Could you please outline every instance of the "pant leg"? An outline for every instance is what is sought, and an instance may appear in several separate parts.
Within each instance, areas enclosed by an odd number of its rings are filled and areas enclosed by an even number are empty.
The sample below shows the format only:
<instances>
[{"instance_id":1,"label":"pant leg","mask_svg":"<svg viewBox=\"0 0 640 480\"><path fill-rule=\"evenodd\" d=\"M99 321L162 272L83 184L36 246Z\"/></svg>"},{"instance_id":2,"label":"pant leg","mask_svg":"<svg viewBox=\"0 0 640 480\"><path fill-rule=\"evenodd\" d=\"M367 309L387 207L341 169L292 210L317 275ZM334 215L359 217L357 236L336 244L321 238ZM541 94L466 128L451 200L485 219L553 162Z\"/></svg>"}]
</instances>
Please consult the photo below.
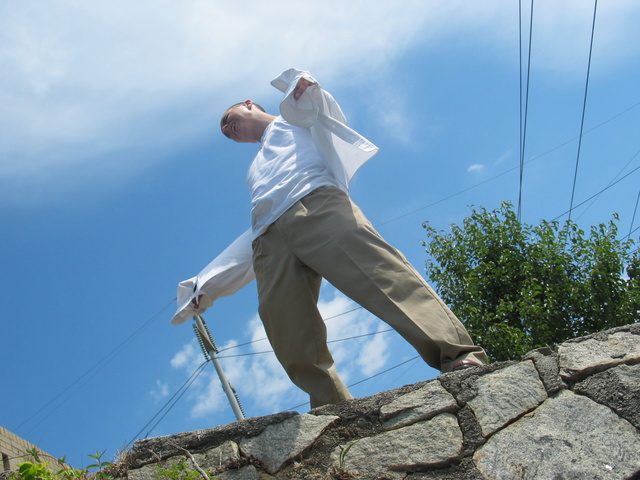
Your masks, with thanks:
<instances>
[{"instance_id":1,"label":"pant leg","mask_svg":"<svg viewBox=\"0 0 640 480\"><path fill-rule=\"evenodd\" d=\"M272 225L267 232L256 239L253 244L253 263L257 281L259 302L259 313L270 342L278 359L291 379L296 385L309 394L312 408L331 403L336 403L353 397L337 373L332 356L328 348L326 327L317 307L321 278L316 272L298 260L289 250L276 225Z\"/></svg>"},{"instance_id":2,"label":"pant leg","mask_svg":"<svg viewBox=\"0 0 640 480\"><path fill-rule=\"evenodd\" d=\"M346 194L337 188L324 187L303 198L279 219L281 231L286 232L286 240L294 254L303 262L356 302L390 325L414 347L428 364L443 371L450 371L456 360L466 358L487 364L488 360L482 348L474 345L464 326L400 252L385 242Z\"/></svg>"}]
</instances>

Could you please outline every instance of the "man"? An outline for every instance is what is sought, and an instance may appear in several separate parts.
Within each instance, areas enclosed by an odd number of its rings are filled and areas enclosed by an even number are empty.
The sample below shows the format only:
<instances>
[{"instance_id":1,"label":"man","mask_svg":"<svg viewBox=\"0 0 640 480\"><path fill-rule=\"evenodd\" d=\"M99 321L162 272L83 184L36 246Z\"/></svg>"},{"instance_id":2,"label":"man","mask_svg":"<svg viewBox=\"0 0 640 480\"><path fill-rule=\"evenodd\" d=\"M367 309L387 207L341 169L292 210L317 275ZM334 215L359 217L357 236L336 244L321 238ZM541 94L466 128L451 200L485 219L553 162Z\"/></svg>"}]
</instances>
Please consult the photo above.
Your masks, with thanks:
<instances>
[{"instance_id":1,"label":"man","mask_svg":"<svg viewBox=\"0 0 640 480\"><path fill-rule=\"evenodd\" d=\"M246 176L252 203L251 219L252 228L207 267L208 273L182 283L178 301L197 312L211 305L214 298L232 293L251 280L251 269L257 281L260 316L275 354L294 383L309 394L312 408L353 398L338 375L326 342L325 324L316 306L322 278L391 326L411 344L428 364L445 372L486 363L487 358L482 348L475 346L461 323L399 251L384 241L348 196L349 181L360 166L377 153L377 147L349 127L337 103L308 72L290 69L271 83L286 93L278 116L271 115L250 100L231 106L221 117L222 134L237 142L262 144ZM251 257L249 262L245 246L251 241Z\"/></svg>"}]
</instances>

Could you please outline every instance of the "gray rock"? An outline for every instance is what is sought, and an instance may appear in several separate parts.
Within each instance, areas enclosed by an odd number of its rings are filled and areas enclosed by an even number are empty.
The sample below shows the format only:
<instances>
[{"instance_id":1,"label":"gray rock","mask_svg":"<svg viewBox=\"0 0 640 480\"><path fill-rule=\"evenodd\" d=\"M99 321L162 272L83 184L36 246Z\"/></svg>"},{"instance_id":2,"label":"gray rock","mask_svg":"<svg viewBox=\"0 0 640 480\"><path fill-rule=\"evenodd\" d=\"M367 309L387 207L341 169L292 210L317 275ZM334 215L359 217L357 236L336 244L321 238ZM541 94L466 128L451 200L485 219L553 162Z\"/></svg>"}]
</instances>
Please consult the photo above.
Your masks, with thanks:
<instances>
[{"instance_id":1,"label":"gray rock","mask_svg":"<svg viewBox=\"0 0 640 480\"><path fill-rule=\"evenodd\" d=\"M155 477L157 473L156 465L146 465L137 469L133 469L129 470L127 476L129 480L156 480Z\"/></svg>"},{"instance_id":2,"label":"gray rock","mask_svg":"<svg viewBox=\"0 0 640 480\"><path fill-rule=\"evenodd\" d=\"M185 469L192 470L194 469L193 465L187 456L175 456L167 460L165 460L153 465L146 465L140 468L128 471L128 480L158 480L160 469L171 470L173 466L182 461L186 462L185 465Z\"/></svg>"},{"instance_id":3,"label":"gray rock","mask_svg":"<svg viewBox=\"0 0 640 480\"><path fill-rule=\"evenodd\" d=\"M640 469L640 433L630 424L616 415L608 408L579 395L564 391L556 397L548 400L534 411L493 436L479 449L473 457L477 467L485 477L505 480L526 479L626 479Z\"/></svg>"},{"instance_id":4,"label":"gray rock","mask_svg":"<svg viewBox=\"0 0 640 480\"><path fill-rule=\"evenodd\" d=\"M482 430L474 414L469 405L464 405L457 413L458 422L463 436L463 455L467 456L473 454L476 448L477 448L485 442L485 438L482 432Z\"/></svg>"},{"instance_id":5,"label":"gray rock","mask_svg":"<svg viewBox=\"0 0 640 480\"><path fill-rule=\"evenodd\" d=\"M599 403L609 406L619 415L640 430L640 364L631 366L622 365L594 375L576 385L574 392L586 395Z\"/></svg>"},{"instance_id":6,"label":"gray rock","mask_svg":"<svg viewBox=\"0 0 640 480\"><path fill-rule=\"evenodd\" d=\"M429 381L423 381L417 383L382 392L371 396L356 398L336 404L325 405L311 410L308 413L316 415L333 415L341 417L343 419L348 419L354 416L369 415L375 415L379 412L381 407L389 403L400 396L419 389Z\"/></svg>"},{"instance_id":7,"label":"gray rock","mask_svg":"<svg viewBox=\"0 0 640 480\"><path fill-rule=\"evenodd\" d=\"M431 471L427 473L414 473L407 476L405 480L478 480L483 479L482 475L475 467L472 460L467 458L462 460L459 464L456 464L446 468L435 471Z\"/></svg>"},{"instance_id":8,"label":"gray rock","mask_svg":"<svg viewBox=\"0 0 640 480\"><path fill-rule=\"evenodd\" d=\"M457 404L453 396L447 392L437 380L430 382L420 389L401 396L381 408L380 415L383 422L383 427L388 430L405 426L434 417L438 414L446 412L455 412L458 408Z\"/></svg>"},{"instance_id":9,"label":"gray rock","mask_svg":"<svg viewBox=\"0 0 640 480\"><path fill-rule=\"evenodd\" d=\"M374 437L368 437L343 445L332 453L336 462L336 467L340 467L338 459L341 451L352 445L344 459L343 469L350 473L356 473L367 478L404 478L404 471L417 471L424 468L442 465L447 465L459 458L462 445L462 436L455 416L445 412L429 420L386 432Z\"/></svg>"},{"instance_id":10,"label":"gray rock","mask_svg":"<svg viewBox=\"0 0 640 480\"><path fill-rule=\"evenodd\" d=\"M564 343L559 346L558 350L560 374L563 378L574 381L579 380L590 374L602 371L621 364L626 364L640 363L640 335L634 333L630 330L622 330L609 334L603 333Z\"/></svg>"},{"instance_id":11,"label":"gray rock","mask_svg":"<svg viewBox=\"0 0 640 480\"><path fill-rule=\"evenodd\" d=\"M450 372L441 374L438 379L444 388L453 395L460 406L464 405L477 396L477 390L476 385L477 379L488 374L501 370L513 365L516 365L520 362L512 361L506 362L499 362L485 366L465 369L455 372Z\"/></svg>"},{"instance_id":12,"label":"gray rock","mask_svg":"<svg viewBox=\"0 0 640 480\"><path fill-rule=\"evenodd\" d=\"M200 468L206 471L215 471L221 468L225 468L231 465L240 459L240 454L237 443L231 441L227 441L221 445L202 453L191 454ZM186 468L190 470L195 470L192 460L186 455L178 455L151 465L145 465L140 468L129 471L128 476L130 480L157 480L158 467L168 470L174 465L183 460L186 460Z\"/></svg>"},{"instance_id":13,"label":"gray rock","mask_svg":"<svg viewBox=\"0 0 640 480\"><path fill-rule=\"evenodd\" d=\"M476 386L477 392L476 397L468 402L480 426L482 433L485 437L490 435L512 421L536 407L547 398L546 391L532 362L526 361L483 376L477 379Z\"/></svg>"},{"instance_id":14,"label":"gray rock","mask_svg":"<svg viewBox=\"0 0 640 480\"><path fill-rule=\"evenodd\" d=\"M268 425L277 424L287 419L298 415L297 412L283 412L261 417L253 417L226 425L213 428L180 433L172 435L142 439L135 442L130 455L135 463L139 466L152 463L175 456L185 454L180 448L184 448L192 453L198 452L218 447L227 440L234 440L243 436L255 436L262 432Z\"/></svg>"},{"instance_id":15,"label":"gray rock","mask_svg":"<svg viewBox=\"0 0 640 480\"><path fill-rule=\"evenodd\" d=\"M527 354L522 360L532 360L545 387L549 395L554 394L566 387L559 374L558 359L557 355L550 347L545 347L533 351Z\"/></svg>"},{"instance_id":16,"label":"gray rock","mask_svg":"<svg viewBox=\"0 0 640 480\"><path fill-rule=\"evenodd\" d=\"M225 468L236 462L240 459L240 454L238 446L235 442L227 441L220 446L207 451L201 454L194 454L193 457L200 467L206 471L213 471L218 469Z\"/></svg>"},{"instance_id":17,"label":"gray rock","mask_svg":"<svg viewBox=\"0 0 640 480\"><path fill-rule=\"evenodd\" d=\"M258 459L269 473L277 473L287 461L301 454L314 442L324 429L339 418L335 416L319 416L304 414L288 419L281 423L270 425L258 436L244 439L240 442L240 449L245 456L254 457Z\"/></svg>"},{"instance_id":18,"label":"gray rock","mask_svg":"<svg viewBox=\"0 0 640 480\"><path fill-rule=\"evenodd\" d=\"M259 473L257 469L252 465L248 465L239 469L231 470L222 473L215 476L215 480L259 480Z\"/></svg>"}]
</instances>

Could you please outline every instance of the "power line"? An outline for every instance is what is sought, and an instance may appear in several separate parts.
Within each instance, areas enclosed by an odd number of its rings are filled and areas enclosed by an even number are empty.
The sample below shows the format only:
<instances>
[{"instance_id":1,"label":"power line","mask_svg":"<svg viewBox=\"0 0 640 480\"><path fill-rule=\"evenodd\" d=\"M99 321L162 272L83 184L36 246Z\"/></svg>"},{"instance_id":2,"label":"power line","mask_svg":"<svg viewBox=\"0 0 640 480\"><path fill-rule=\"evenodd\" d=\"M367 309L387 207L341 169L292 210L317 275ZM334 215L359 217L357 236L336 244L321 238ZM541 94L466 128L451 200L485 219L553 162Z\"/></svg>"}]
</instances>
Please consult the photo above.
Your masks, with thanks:
<instances>
[{"instance_id":1,"label":"power line","mask_svg":"<svg viewBox=\"0 0 640 480\"><path fill-rule=\"evenodd\" d=\"M607 187L599 192L593 197L592 196L593 200L590 206L584 209L584 210L578 218L580 218L595 202L597 197L612 185L619 176L640 153L640 150L634 154L631 158L620 170L614 177L611 181ZM633 221L632 219L631 225L633 225Z\"/></svg>"},{"instance_id":2,"label":"power line","mask_svg":"<svg viewBox=\"0 0 640 480\"><path fill-rule=\"evenodd\" d=\"M529 28L529 36L528 51L525 100L524 115L522 109L522 35L521 28L522 20L521 5L522 1L520 0L519 5L519 41L520 69L520 165L519 188L517 212L517 220L521 220L522 189L523 185L524 161L528 112L531 62L532 41L533 19L533 9L534 5L533 0L531 0L531 6Z\"/></svg>"},{"instance_id":3,"label":"power line","mask_svg":"<svg viewBox=\"0 0 640 480\"><path fill-rule=\"evenodd\" d=\"M639 230L640 230L640 226L637 227L631 231L629 233L627 236L623 237L623 240L630 237L632 234ZM635 253L639 251L640 249L636 249L633 253Z\"/></svg>"},{"instance_id":4,"label":"power line","mask_svg":"<svg viewBox=\"0 0 640 480\"><path fill-rule=\"evenodd\" d=\"M201 364L173 395L147 423L140 430L124 448L128 448L141 434L175 398L175 400L155 424L149 429L145 435L145 439L150 434L172 409L188 389L199 376L210 360L207 360Z\"/></svg>"},{"instance_id":5,"label":"power line","mask_svg":"<svg viewBox=\"0 0 640 480\"><path fill-rule=\"evenodd\" d=\"M327 344L338 343L350 340L372 336L393 331L394 330L390 328L374 332L337 339L327 341ZM221 355L218 356L219 359L252 356L264 354L273 353L273 350L265 350L265 351L245 353L243 354ZM264 337L264 338L250 342L243 344L246 345L260 341L266 340L268 338ZM230 347L230 349L234 347Z\"/></svg>"},{"instance_id":6,"label":"power line","mask_svg":"<svg viewBox=\"0 0 640 480\"><path fill-rule=\"evenodd\" d=\"M262 341L267 340L267 337L262 337L262 338L224 348L219 350L219 353L229 350L233 349L238 348ZM325 322L347 314L359 310L363 308L362 306L358 306L351 309L329 317L324 318ZM224 357L218 357L221 358L226 358Z\"/></svg>"},{"instance_id":7,"label":"power line","mask_svg":"<svg viewBox=\"0 0 640 480\"><path fill-rule=\"evenodd\" d=\"M597 0L594 0L594 8L590 44L586 77L581 123L579 138L574 175L568 219L571 220L571 213L573 209L573 204L577 179L578 170L581 148L584 124L587 100L590 73L595 27L597 7Z\"/></svg>"},{"instance_id":8,"label":"power line","mask_svg":"<svg viewBox=\"0 0 640 480\"><path fill-rule=\"evenodd\" d=\"M170 306L176 299L174 298L166 305L126 338L79 377L30 416L12 430L17 431L26 424L69 391L75 386L80 384L83 378L85 383L94 377L123 350L123 348L127 345L144 330ZM57 406L42 418L36 426L41 423L74 394L72 393Z\"/></svg>"},{"instance_id":9,"label":"power line","mask_svg":"<svg viewBox=\"0 0 640 480\"><path fill-rule=\"evenodd\" d=\"M626 237L630 237L633 231L633 227L637 210L638 210L638 205L640 202L640 190L639 190L633 214L629 231L629 233Z\"/></svg>"},{"instance_id":10,"label":"power line","mask_svg":"<svg viewBox=\"0 0 640 480\"><path fill-rule=\"evenodd\" d=\"M431 203L385 221L377 223L374 227L379 227L407 217L416 213L444 202L450 199L472 190L503 176L510 173L519 168L519 166L515 166L500 173L488 179L466 188L458 191L448 196L435 201ZM640 102L637 102L624 110L589 129L584 132L585 135L598 129L609 123L619 117L640 106ZM529 164L565 146L578 139L580 136L575 136L556 146L526 161L525 164Z\"/></svg>"},{"instance_id":11,"label":"power line","mask_svg":"<svg viewBox=\"0 0 640 480\"><path fill-rule=\"evenodd\" d=\"M610 188L623 180L628 177L635 172L640 169L640 165L616 181L611 183L606 187L601 190L595 194L586 199L573 208L577 208L591 200ZM551 220L554 221L571 212L568 210ZM639 150L634 156L637 156L640 152Z\"/></svg>"}]
</instances>

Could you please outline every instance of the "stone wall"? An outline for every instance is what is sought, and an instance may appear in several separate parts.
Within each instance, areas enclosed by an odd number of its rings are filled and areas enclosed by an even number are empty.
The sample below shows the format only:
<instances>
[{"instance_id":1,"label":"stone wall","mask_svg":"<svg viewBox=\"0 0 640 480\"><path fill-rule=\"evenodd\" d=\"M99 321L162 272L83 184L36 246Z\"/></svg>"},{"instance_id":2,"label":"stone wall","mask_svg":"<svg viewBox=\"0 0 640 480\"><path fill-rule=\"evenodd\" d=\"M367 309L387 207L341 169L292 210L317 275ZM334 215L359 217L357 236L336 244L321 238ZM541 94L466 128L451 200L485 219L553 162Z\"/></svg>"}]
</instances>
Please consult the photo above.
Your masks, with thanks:
<instances>
[{"instance_id":1,"label":"stone wall","mask_svg":"<svg viewBox=\"0 0 640 480\"><path fill-rule=\"evenodd\" d=\"M436 379L407 386L373 396L318 408L305 414L290 412L250 419L215 428L137 441L120 473L132 480L155 479L158 465L168 469L182 458L190 468L216 480L319 479L399 479L410 480L433 479L640 479L640 323L565 342L555 348L541 349L530 353L521 362L506 362L441 375Z\"/></svg>"}]
</instances>

